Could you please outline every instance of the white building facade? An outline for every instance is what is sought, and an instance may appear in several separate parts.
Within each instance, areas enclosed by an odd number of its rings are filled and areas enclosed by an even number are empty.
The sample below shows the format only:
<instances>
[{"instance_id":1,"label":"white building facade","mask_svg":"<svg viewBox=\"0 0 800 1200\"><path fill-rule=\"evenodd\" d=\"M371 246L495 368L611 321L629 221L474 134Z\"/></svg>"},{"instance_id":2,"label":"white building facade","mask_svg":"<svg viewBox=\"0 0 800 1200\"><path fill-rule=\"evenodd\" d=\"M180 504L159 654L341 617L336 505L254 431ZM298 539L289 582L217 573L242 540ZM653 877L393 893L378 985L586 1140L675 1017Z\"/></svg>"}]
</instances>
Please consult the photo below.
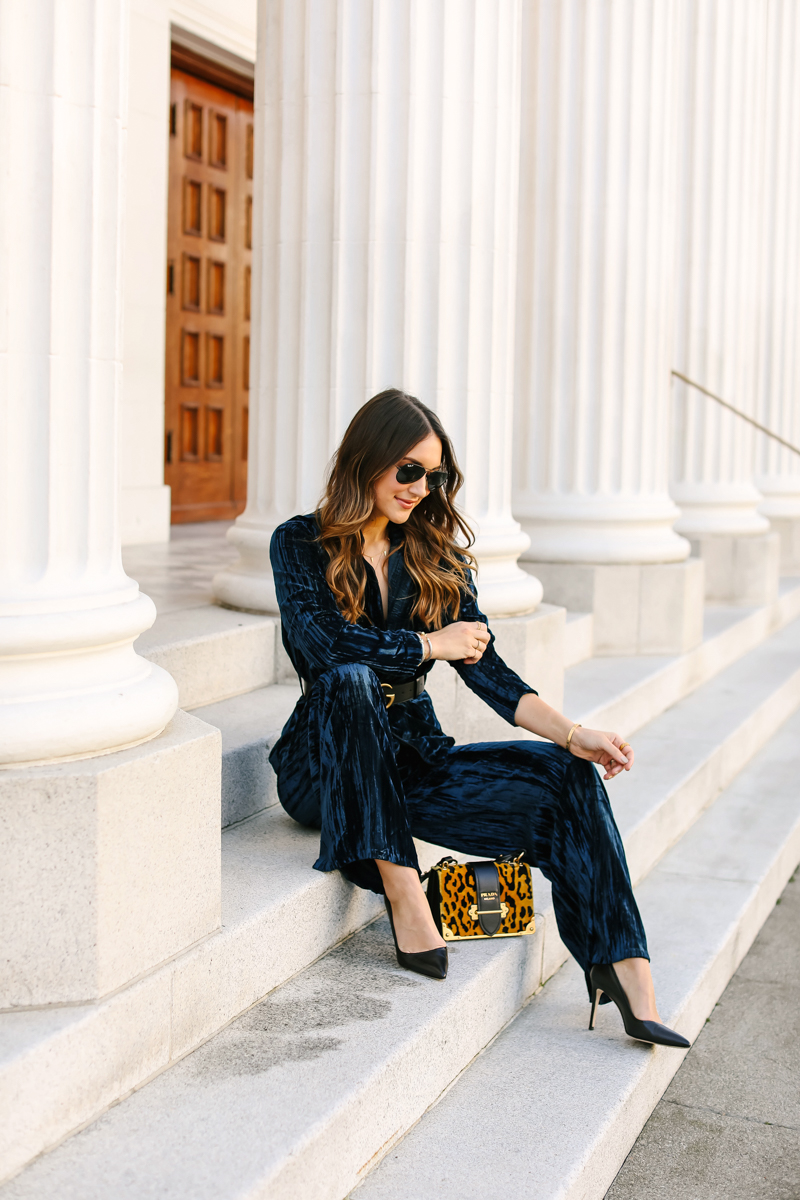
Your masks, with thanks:
<instances>
[{"instance_id":1,"label":"white building facade","mask_svg":"<svg viewBox=\"0 0 800 1200\"><path fill-rule=\"evenodd\" d=\"M683 656L701 643L705 602L760 607L775 603L780 575L800 574L800 20L795 0L264 0L129 0L0 0L0 813L8 871L0 892L1 1009L97 1002L128 987L220 929L220 732L185 710L289 679L277 639L268 543L277 524L317 502L326 464L356 409L382 388L401 386L437 410L451 434L467 481L462 504L477 533L478 587L503 652L554 704L562 701L564 669L581 656ZM247 503L227 535L238 557L221 564L203 612L169 615L169 653L144 648L157 610L122 569L121 547L168 542L171 500L165 481L168 262L169 140L190 110L169 114L172 45L255 85L248 279ZM465 737L488 727L454 685L439 683L442 707ZM676 370L780 437L779 443L671 374ZM231 1000L226 1020L265 993L261 978ZM207 1038L224 1016L209 1016L186 1040ZM191 691L183 663L200 655Z\"/></svg>"}]
</instances>

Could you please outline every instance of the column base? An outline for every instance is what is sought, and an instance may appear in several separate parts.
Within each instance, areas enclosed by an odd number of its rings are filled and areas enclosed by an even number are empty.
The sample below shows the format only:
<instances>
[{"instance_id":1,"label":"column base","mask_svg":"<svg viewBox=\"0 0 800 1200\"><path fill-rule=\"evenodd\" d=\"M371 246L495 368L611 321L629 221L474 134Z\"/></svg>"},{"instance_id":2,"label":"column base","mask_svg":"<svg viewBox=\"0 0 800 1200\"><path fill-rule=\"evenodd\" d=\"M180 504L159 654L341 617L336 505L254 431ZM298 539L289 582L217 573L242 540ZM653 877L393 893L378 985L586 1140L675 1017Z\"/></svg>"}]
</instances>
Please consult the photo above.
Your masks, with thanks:
<instances>
[{"instance_id":1,"label":"column base","mask_svg":"<svg viewBox=\"0 0 800 1200\"><path fill-rule=\"evenodd\" d=\"M800 576L800 516L770 516L770 523L772 532L778 535L780 543L779 564L779 571L781 575Z\"/></svg>"},{"instance_id":2,"label":"column base","mask_svg":"<svg viewBox=\"0 0 800 1200\"><path fill-rule=\"evenodd\" d=\"M238 560L215 575L212 584L212 593L215 602L225 607L248 612L278 614L279 610L270 564L269 549L275 526L249 526L243 523L246 513L228 530L227 539L239 549L240 556Z\"/></svg>"},{"instance_id":3,"label":"column base","mask_svg":"<svg viewBox=\"0 0 800 1200\"><path fill-rule=\"evenodd\" d=\"M595 564L600 565L659 564L683 562L690 554L689 543L672 528L680 514L669 496L659 494L648 496L560 495L517 497L514 511L530 541L530 546L520 552L525 563Z\"/></svg>"},{"instance_id":4,"label":"column base","mask_svg":"<svg viewBox=\"0 0 800 1200\"><path fill-rule=\"evenodd\" d=\"M160 734L177 711L178 693L174 680L165 671L140 657L133 649L133 641L154 622L156 612L154 604L129 581L130 598L93 607L66 608L59 611L18 612L0 617L0 772L109 754L136 746Z\"/></svg>"},{"instance_id":5,"label":"column base","mask_svg":"<svg viewBox=\"0 0 800 1200\"><path fill-rule=\"evenodd\" d=\"M522 564L542 581L546 601L577 612L592 612L593 618L594 654L600 656L633 655L668 655L686 653L701 642L703 623L703 565L696 557L675 563L623 565L531 562Z\"/></svg>"},{"instance_id":6,"label":"column base","mask_svg":"<svg viewBox=\"0 0 800 1200\"><path fill-rule=\"evenodd\" d=\"M220 927L220 791L221 745L219 730L181 711L161 735L141 747L86 761L0 772L0 833L5 865L0 884L0 940L3 962L0 1009L92 1002L125 985Z\"/></svg>"},{"instance_id":7,"label":"column base","mask_svg":"<svg viewBox=\"0 0 800 1200\"><path fill-rule=\"evenodd\" d=\"M492 520L486 519L476 522L477 534L472 550L477 560L477 578L478 600L481 609L490 619L520 616L532 613L542 600L542 585L518 564L519 555L527 549L530 540L515 520L501 518Z\"/></svg>"},{"instance_id":8,"label":"column base","mask_svg":"<svg viewBox=\"0 0 800 1200\"><path fill-rule=\"evenodd\" d=\"M504 619L531 614L541 602L543 591L540 581L521 568L515 556L505 559L479 559L477 584L479 608L491 619Z\"/></svg>"},{"instance_id":9,"label":"column base","mask_svg":"<svg viewBox=\"0 0 800 1200\"><path fill-rule=\"evenodd\" d=\"M691 542L710 536L752 537L769 533L769 520L758 510L763 498L751 481L734 483L675 483L671 489L671 495L680 508L680 514L674 525L676 531Z\"/></svg>"},{"instance_id":10,"label":"column base","mask_svg":"<svg viewBox=\"0 0 800 1200\"><path fill-rule=\"evenodd\" d=\"M705 595L708 602L745 606L761 606L777 600L780 570L780 538L777 532L747 536L708 534L691 538L692 552L702 558L705 568Z\"/></svg>"}]
</instances>

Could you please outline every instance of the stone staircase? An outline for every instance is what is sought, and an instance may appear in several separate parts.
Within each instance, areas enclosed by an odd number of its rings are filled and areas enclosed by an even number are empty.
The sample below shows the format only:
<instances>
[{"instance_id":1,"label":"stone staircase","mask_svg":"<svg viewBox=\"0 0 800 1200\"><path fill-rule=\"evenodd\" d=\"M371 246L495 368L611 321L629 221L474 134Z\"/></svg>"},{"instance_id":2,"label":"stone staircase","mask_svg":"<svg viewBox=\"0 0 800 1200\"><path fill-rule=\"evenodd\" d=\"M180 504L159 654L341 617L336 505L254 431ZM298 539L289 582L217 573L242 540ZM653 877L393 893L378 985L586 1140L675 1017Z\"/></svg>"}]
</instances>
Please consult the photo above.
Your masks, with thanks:
<instances>
[{"instance_id":1,"label":"stone staircase","mask_svg":"<svg viewBox=\"0 0 800 1200\"><path fill-rule=\"evenodd\" d=\"M615 1012L604 1008L599 1030L588 1036L585 990L558 937L546 881L536 878L536 936L453 947L447 983L428 982L397 969L378 899L311 870L318 838L284 817L265 756L297 694L278 642L277 621L203 606L159 619L143 651L177 675L184 705L223 733L223 918L221 929L148 976L96 1005L0 1014L0 1161L1 1197L113 1198L344 1197L360 1183L366 1196L444 1196L495 1181L510 1195L600 1197L682 1056L647 1049L623 1039ZM563 621L563 609L541 617L566 638L565 710L578 720L636 735L637 771L614 781L611 793L647 924L664 1019L694 1036L800 856L797 789L792 776L798 748L795 712L800 701L800 581L786 581L776 604L757 610L709 609L702 646L681 658L584 659L587 618ZM437 663L431 687L438 704L466 707L471 696L454 693L454 672ZM490 1079L491 1104L469 1098L481 1079ZM420 846L424 863L441 854L437 847ZM431 1187L440 1139L442 1170ZM477 1111L494 1133L474 1127Z\"/></svg>"},{"instance_id":2,"label":"stone staircase","mask_svg":"<svg viewBox=\"0 0 800 1200\"><path fill-rule=\"evenodd\" d=\"M644 1124L681 1063L684 1054L629 1041L614 1007L600 1008L595 1031L587 1031L589 1007L582 972L570 960L494 1040L352 1194L352 1200L457 1200L489 1194L529 1200L602 1200ZM694 1039L769 914L800 857L800 803L797 780L800 717L796 712L636 889L648 934L661 1013L667 1023ZM484 1116L482 1129L476 1129L476 1113ZM273 1195L253 1190L242 1195Z\"/></svg>"}]
</instances>

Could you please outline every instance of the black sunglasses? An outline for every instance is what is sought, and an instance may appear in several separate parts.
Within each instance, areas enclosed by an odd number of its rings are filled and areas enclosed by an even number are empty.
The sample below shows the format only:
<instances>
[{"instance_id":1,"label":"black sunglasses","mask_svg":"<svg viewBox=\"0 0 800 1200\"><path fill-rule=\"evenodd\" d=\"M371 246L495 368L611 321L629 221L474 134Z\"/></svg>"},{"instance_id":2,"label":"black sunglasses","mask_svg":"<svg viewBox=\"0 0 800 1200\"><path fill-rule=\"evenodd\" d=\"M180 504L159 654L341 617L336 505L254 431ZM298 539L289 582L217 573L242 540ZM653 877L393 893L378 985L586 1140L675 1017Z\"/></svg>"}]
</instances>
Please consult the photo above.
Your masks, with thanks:
<instances>
[{"instance_id":1,"label":"black sunglasses","mask_svg":"<svg viewBox=\"0 0 800 1200\"><path fill-rule=\"evenodd\" d=\"M426 472L425 468L419 463L407 463L398 467L396 477L397 481L403 484L414 483L426 475L428 490L434 490L446 485L448 478L448 472L441 469Z\"/></svg>"}]
</instances>

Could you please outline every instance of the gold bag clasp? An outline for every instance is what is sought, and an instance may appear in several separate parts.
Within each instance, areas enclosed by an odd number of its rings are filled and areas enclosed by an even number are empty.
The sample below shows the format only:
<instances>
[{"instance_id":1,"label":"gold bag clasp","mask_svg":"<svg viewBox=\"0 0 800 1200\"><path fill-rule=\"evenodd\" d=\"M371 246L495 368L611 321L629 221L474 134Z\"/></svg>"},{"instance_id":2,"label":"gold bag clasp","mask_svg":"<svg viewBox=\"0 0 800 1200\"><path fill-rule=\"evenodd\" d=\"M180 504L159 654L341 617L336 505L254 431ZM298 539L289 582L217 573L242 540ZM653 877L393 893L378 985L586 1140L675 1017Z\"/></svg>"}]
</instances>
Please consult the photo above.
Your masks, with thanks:
<instances>
[{"instance_id":1,"label":"gold bag clasp","mask_svg":"<svg viewBox=\"0 0 800 1200\"><path fill-rule=\"evenodd\" d=\"M501 920L505 920L508 915L509 910L508 905L504 902L500 902L500 909L493 909L483 910L484 915L500 912ZM469 908L468 913L471 920L478 921L478 909L477 904L472 904Z\"/></svg>"}]
</instances>

